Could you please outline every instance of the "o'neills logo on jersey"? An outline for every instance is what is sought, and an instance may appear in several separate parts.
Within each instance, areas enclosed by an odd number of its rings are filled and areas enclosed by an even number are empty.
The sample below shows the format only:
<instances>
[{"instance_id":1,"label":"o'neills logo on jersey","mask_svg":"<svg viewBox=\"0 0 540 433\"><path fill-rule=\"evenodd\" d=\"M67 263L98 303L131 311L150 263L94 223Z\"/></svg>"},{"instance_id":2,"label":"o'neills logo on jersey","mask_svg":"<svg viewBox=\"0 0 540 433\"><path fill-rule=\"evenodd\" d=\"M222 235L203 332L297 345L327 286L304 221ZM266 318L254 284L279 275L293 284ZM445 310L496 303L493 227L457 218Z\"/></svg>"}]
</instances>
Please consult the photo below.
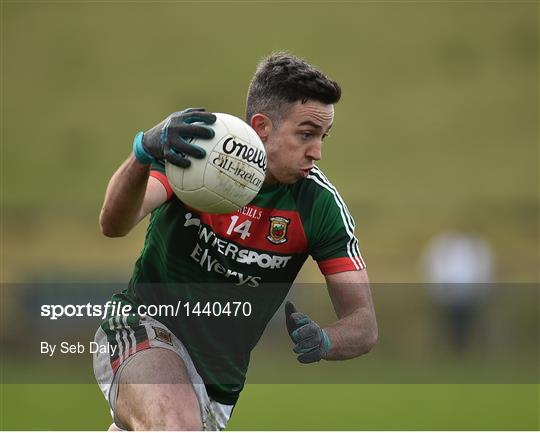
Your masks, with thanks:
<instances>
[{"instance_id":1,"label":"o'neills logo on jersey","mask_svg":"<svg viewBox=\"0 0 540 433\"><path fill-rule=\"evenodd\" d=\"M281 244L287 242L286 236L288 227L290 220L286 218L278 216L270 217L269 233L266 238L271 242L275 244Z\"/></svg>"},{"instance_id":2,"label":"o'neills logo on jersey","mask_svg":"<svg viewBox=\"0 0 540 433\"><path fill-rule=\"evenodd\" d=\"M235 140L235 137L228 137L224 142L222 148L225 153L231 155L238 157L248 162L256 164L260 168L265 171L266 169L266 155L263 150L254 148L254 147Z\"/></svg>"}]
</instances>

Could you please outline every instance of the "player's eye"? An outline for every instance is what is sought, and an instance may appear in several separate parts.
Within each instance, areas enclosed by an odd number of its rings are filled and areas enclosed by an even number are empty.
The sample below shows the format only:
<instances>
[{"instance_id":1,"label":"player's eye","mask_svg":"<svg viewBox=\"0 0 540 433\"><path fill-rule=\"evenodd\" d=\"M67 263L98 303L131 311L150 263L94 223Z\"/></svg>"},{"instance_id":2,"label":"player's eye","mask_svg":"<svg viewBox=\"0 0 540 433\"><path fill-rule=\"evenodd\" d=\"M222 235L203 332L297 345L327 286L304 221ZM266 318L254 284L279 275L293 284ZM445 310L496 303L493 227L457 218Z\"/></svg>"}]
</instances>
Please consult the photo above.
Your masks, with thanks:
<instances>
[{"instance_id":1,"label":"player's eye","mask_svg":"<svg viewBox=\"0 0 540 433\"><path fill-rule=\"evenodd\" d=\"M300 134L302 139L304 140L308 140L313 137L313 133L311 132L301 132Z\"/></svg>"},{"instance_id":2,"label":"player's eye","mask_svg":"<svg viewBox=\"0 0 540 433\"><path fill-rule=\"evenodd\" d=\"M324 133L322 136L322 141L323 141L331 134L327 133Z\"/></svg>"}]
</instances>

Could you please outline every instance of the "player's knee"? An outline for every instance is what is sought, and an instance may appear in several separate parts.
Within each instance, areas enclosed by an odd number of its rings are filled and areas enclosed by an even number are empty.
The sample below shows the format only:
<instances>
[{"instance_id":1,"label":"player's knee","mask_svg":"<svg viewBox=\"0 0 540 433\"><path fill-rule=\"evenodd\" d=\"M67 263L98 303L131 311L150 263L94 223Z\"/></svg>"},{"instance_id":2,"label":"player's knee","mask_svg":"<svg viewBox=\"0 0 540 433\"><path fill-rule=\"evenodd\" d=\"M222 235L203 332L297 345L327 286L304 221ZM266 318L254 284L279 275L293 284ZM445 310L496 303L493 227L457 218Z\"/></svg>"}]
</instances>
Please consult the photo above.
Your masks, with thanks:
<instances>
[{"instance_id":1,"label":"player's knee","mask_svg":"<svg viewBox=\"0 0 540 433\"><path fill-rule=\"evenodd\" d=\"M145 410L138 410L131 412L129 417L131 418L129 425L133 430L147 430L145 431L166 430L202 430L202 424L200 411L198 404L194 403L188 398L183 398L177 399L168 394L163 394L154 398L152 402L147 402Z\"/></svg>"},{"instance_id":2,"label":"player's knee","mask_svg":"<svg viewBox=\"0 0 540 433\"><path fill-rule=\"evenodd\" d=\"M187 413L177 410L169 410L169 411L153 414L146 417L133 423L133 430L157 431L198 431L202 430L202 424L199 413Z\"/></svg>"},{"instance_id":3,"label":"player's knee","mask_svg":"<svg viewBox=\"0 0 540 433\"><path fill-rule=\"evenodd\" d=\"M166 418L166 425L164 426L164 430L186 430L191 431L198 430L202 430L201 416L199 411L191 410L182 410L178 409L169 412Z\"/></svg>"},{"instance_id":4,"label":"player's knee","mask_svg":"<svg viewBox=\"0 0 540 433\"><path fill-rule=\"evenodd\" d=\"M181 430L188 431L199 431L203 430L202 425L201 419L199 414L191 414L187 416L179 414L179 417L174 416L170 417L167 421L162 430L175 431Z\"/></svg>"}]
</instances>

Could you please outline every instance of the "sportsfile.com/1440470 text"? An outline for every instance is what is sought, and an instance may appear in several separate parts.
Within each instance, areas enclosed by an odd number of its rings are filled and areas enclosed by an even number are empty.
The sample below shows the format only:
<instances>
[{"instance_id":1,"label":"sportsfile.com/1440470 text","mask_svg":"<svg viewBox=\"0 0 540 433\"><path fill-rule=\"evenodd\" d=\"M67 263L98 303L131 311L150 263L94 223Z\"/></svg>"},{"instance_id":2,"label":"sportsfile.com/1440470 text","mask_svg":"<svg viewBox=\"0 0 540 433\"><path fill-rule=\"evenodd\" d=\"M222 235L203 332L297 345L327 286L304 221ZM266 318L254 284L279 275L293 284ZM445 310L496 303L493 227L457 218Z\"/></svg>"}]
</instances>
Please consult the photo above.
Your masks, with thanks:
<instances>
[{"instance_id":1,"label":"sportsfile.com/1440470 text","mask_svg":"<svg viewBox=\"0 0 540 433\"><path fill-rule=\"evenodd\" d=\"M136 307L116 301L108 301L104 304L68 304L64 305L58 304L45 304L41 305L40 316L52 320L58 320L59 318L86 317L99 317L104 320L109 317L134 315L156 317L175 317L181 315L189 316L228 317L249 317L252 313L252 306L250 302L244 301L231 301L223 302L219 301L195 302L186 302L179 300L176 304L144 305L139 305Z\"/></svg>"}]
</instances>

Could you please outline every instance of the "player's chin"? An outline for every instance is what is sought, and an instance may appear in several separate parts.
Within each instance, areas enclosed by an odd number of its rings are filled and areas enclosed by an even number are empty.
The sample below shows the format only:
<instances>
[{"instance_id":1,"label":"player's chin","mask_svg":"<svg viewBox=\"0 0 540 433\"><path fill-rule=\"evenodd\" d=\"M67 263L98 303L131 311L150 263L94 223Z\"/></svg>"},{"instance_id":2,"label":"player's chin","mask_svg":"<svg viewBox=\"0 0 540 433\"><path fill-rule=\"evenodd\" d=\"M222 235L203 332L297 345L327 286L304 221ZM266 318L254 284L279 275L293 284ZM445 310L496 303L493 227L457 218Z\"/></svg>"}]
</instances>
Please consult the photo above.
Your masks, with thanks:
<instances>
[{"instance_id":1,"label":"player's chin","mask_svg":"<svg viewBox=\"0 0 540 433\"><path fill-rule=\"evenodd\" d=\"M295 175L290 175L286 177L283 178L280 182L280 183L287 184L293 184L295 183L304 177L304 176L297 174Z\"/></svg>"}]
</instances>

